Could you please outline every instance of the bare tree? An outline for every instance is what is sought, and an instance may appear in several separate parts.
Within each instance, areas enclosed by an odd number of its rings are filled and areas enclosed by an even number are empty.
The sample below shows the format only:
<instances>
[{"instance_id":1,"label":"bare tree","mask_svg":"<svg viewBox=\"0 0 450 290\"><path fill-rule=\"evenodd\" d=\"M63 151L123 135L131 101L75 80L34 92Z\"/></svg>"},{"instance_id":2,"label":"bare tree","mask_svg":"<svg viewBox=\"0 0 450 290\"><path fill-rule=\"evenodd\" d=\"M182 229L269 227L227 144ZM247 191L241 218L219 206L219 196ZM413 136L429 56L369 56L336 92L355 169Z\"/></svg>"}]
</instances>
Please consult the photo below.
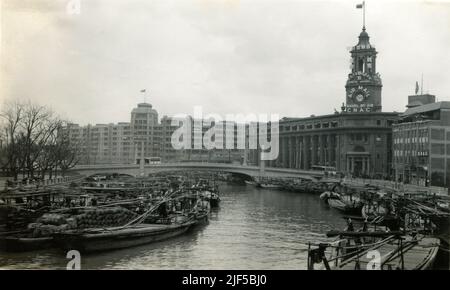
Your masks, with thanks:
<instances>
[{"instance_id":1,"label":"bare tree","mask_svg":"<svg viewBox=\"0 0 450 290\"><path fill-rule=\"evenodd\" d=\"M4 156L1 160L2 162L1 166L12 176L16 181L20 170L19 163L20 152L17 145L17 136L19 132L20 128L20 122L22 121L24 113L24 107L21 103L17 102L5 102L0 112L1 123L1 127L3 132L6 139L4 150Z\"/></svg>"},{"instance_id":2,"label":"bare tree","mask_svg":"<svg viewBox=\"0 0 450 290\"><path fill-rule=\"evenodd\" d=\"M59 120L53 117L53 113L48 108L30 103L25 104L24 116L21 125L25 138L25 143L23 147L24 168L23 172L27 172L27 177L34 177L34 173L36 168L36 162L46 145L48 140L52 134L58 127Z\"/></svg>"},{"instance_id":3,"label":"bare tree","mask_svg":"<svg viewBox=\"0 0 450 290\"><path fill-rule=\"evenodd\" d=\"M64 177L64 175L68 169L72 168L79 162L82 151L82 147L80 141L74 138L70 138L70 132L68 124L65 124L65 126L61 126L58 130L58 133L56 146L56 150L55 150L57 158L56 159L57 166L61 169L61 173Z\"/></svg>"},{"instance_id":4,"label":"bare tree","mask_svg":"<svg viewBox=\"0 0 450 290\"><path fill-rule=\"evenodd\" d=\"M80 144L75 140L71 140L67 128L67 122L65 122L55 115L49 108L31 103L10 102L3 105L0 114L0 128L2 144L0 147L0 165L4 171L13 176L16 181L20 172L24 177L33 178L38 174L43 179L48 172L52 176L53 172L57 172L58 168L62 170L63 174L69 169L76 165L79 159L80 153Z\"/></svg>"}]
</instances>

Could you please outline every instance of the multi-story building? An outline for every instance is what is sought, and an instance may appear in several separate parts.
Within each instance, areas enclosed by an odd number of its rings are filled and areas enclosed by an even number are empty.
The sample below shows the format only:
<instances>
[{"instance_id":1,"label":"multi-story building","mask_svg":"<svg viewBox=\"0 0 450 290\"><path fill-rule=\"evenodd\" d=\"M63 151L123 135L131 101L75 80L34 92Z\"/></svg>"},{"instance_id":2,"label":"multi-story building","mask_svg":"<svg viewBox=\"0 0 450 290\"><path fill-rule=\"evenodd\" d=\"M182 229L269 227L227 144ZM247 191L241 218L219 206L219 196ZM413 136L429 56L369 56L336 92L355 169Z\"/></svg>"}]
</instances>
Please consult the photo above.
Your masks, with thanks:
<instances>
[{"instance_id":1,"label":"multi-story building","mask_svg":"<svg viewBox=\"0 0 450 290\"><path fill-rule=\"evenodd\" d=\"M158 112L152 108L152 104L140 103L131 112L131 121L114 124L101 124L82 126L70 123L67 127L70 138L79 144L82 153L79 164L139 164L142 160L147 164L154 162L180 162L184 161L242 163L246 160L244 156L245 150L238 149L237 143L238 127L235 123L223 123L220 130L215 130L214 139L223 140L223 145L215 149L209 150L204 146L203 141L205 134L214 124L207 125L201 120L194 120L190 117L191 127L190 135L192 147L179 150L173 147L171 141L173 133L180 127L172 125L172 118L164 116L159 123ZM230 133L234 135L233 149L227 149L225 142ZM201 134L195 134L194 122L199 122L201 129ZM200 148L193 145L200 140ZM228 132L227 128L230 128L230 124L232 129Z\"/></svg>"},{"instance_id":2,"label":"multi-story building","mask_svg":"<svg viewBox=\"0 0 450 290\"><path fill-rule=\"evenodd\" d=\"M151 105L146 103L141 103L131 111L131 122L120 122L116 124L101 124L82 126L75 124L68 124L69 137L78 143L81 148L80 164L120 164L139 163L142 157L148 162L151 158L160 156L161 146L161 127L158 121L158 115Z\"/></svg>"},{"instance_id":3,"label":"multi-story building","mask_svg":"<svg viewBox=\"0 0 450 290\"><path fill-rule=\"evenodd\" d=\"M346 104L342 105L341 111L333 114L303 118L284 118L279 122L280 146L280 153L277 160L269 162L269 166L304 169L315 169L328 167L337 171L357 176L367 176L383 178L391 175L392 145L392 124L398 119L398 113L392 112L382 112L382 100L381 96L382 82L376 66L377 50L369 43L369 36L364 27L360 34L358 43L352 48L351 53L352 66L345 86L346 90Z\"/></svg>"},{"instance_id":4,"label":"multi-story building","mask_svg":"<svg viewBox=\"0 0 450 290\"><path fill-rule=\"evenodd\" d=\"M426 95L423 99L418 96L410 96L409 100L408 109L401 115L398 123L393 126L393 134L394 152L393 167L397 181L426 186L430 185L435 186L449 187L450 183L450 102L440 102L434 103L434 96ZM418 102L418 100L425 100L425 102Z\"/></svg>"},{"instance_id":5,"label":"multi-story building","mask_svg":"<svg viewBox=\"0 0 450 290\"><path fill-rule=\"evenodd\" d=\"M236 123L228 121L215 124L206 124L201 120L195 120L188 117L184 122L190 122L189 126L190 130L189 135L191 139L191 147L179 150L174 148L172 144L172 137L175 130L179 129L179 126L172 125L172 118L164 116L161 120L163 138L162 139L162 160L165 162L172 162L170 161L181 162L189 161L198 162L209 162L232 163L244 163L246 159L245 157L246 151L242 149L238 149L238 127ZM217 143L214 149L207 149L204 145L203 139L205 135L214 125L214 135L213 139ZM232 149L227 146L226 141L228 137L233 143ZM202 134L195 134L197 121L198 132ZM201 145L196 147L196 143ZM233 135L231 140L231 134Z\"/></svg>"},{"instance_id":6,"label":"multi-story building","mask_svg":"<svg viewBox=\"0 0 450 290\"><path fill-rule=\"evenodd\" d=\"M141 103L131 111L131 122L130 124L132 133L129 139L135 147L135 154L134 158L138 164L141 159L149 161L150 160L161 157L162 128L159 122L158 116L158 112L152 108L152 105L147 103Z\"/></svg>"}]
</instances>

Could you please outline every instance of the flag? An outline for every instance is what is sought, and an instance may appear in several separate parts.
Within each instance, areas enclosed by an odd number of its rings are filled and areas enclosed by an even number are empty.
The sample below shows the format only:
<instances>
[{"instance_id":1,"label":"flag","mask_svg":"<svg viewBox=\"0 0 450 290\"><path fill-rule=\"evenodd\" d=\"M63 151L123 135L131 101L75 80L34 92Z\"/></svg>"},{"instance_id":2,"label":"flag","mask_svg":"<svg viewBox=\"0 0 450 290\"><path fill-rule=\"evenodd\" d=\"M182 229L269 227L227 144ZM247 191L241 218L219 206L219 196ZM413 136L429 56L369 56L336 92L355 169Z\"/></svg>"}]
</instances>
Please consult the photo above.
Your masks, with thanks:
<instances>
[{"instance_id":1,"label":"flag","mask_svg":"<svg viewBox=\"0 0 450 290\"><path fill-rule=\"evenodd\" d=\"M417 81L416 80L415 94L417 95L419 90L419 86Z\"/></svg>"},{"instance_id":2,"label":"flag","mask_svg":"<svg viewBox=\"0 0 450 290\"><path fill-rule=\"evenodd\" d=\"M357 3L356 8L359 9L363 8L364 4L364 2L362 4L358 4Z\"/></svg>"},{"instance_id":3,"label":"flag","mask_svg":"<svg viewBox=\"0 0 450 290\"><path fill-rule=\"evenodd\" d=\"M143 89L139 92L143 93L146 92L146 89Z\"/></svg>"}]
</instances>

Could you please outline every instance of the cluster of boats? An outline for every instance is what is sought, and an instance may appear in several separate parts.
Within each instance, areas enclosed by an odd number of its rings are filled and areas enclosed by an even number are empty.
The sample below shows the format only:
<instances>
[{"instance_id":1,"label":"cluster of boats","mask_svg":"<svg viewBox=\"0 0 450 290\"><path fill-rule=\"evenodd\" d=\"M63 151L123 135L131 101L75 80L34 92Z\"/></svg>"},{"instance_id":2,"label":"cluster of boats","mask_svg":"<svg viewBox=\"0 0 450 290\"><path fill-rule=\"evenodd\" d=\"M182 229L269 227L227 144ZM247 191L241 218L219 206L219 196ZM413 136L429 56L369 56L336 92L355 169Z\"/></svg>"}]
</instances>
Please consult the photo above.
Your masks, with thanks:
<instances>
[{"instance_id":1,"label":"cluster of boats","mask_svg":"<svg viewBox=\"0 0 450 290\"><path fill-rule=\"evenodd\" d=\"M13 192L5 193L0 197L3 202L0 208L0 216L3 215L3 229L0 233L0 247L7 251L23 251L54 247L76 250L86 252L112 250L150 243L180 235L197 225L206 223L211 209L219 206L220 200L218 186L205 179L191 179L181 176L166 176L155 178L139 178L123 177L105 180L86 180L80 184L72 184L71 188L49 189L40 189L40 193L32 192ZM20 223L14 222L18 212L34 212L24 223L23 218Z\"/></svg>"},{"instance_id":2,"label":"cluster of boats","mask_svg":"<svg viewBox=\"0 0 450 290\"><path fill-rule=\"evenodd\" d=\"M432 268L440 250L448 251L450 210L449 209L449 197L417 193L406 194L402 192L386 192L372 186L365 186L361 188L346 188L342 186L335 187L335 191L325 191L319 197L330 207L339 210L347 221L347 228L342 231L333 231L326 233L329 238L334 237L331 241L314 245L309 245L308 256L308 269L314 269L316 264L320 264L322 269L409 269L420 270ZM360 227L356 229L354 224L359 223Z\"/></svg>"},{"instance_id":3,"label":"cluster of boats","mask_svg":"<svg viewBox=\"0 0 450 290\"><path fill-rule=\"evenodd\" d=\"M260 188L275 189L285 191L300 193L305 193L320 194L328 190L332 190L337 183L336 181L313 181L305 179L291 178L277 178L261 177L256 179L246 180L245 179L245 183L250 186L254 186Z\"/></svg>"}]
</instances>

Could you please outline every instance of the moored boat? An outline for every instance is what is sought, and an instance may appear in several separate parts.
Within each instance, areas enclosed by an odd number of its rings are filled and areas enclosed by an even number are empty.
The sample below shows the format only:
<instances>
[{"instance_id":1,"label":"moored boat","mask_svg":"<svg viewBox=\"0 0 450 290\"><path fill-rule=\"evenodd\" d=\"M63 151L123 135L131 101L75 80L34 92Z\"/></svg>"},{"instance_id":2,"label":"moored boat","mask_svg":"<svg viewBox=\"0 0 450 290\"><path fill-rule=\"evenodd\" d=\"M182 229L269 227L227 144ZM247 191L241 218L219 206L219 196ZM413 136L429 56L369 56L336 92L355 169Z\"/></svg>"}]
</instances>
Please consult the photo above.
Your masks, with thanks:
<instances>
[{"instance_id":1,"label":"moored boat","mask_svg":"<svg viewBox=\"0 0 450 290\"><path fill-rule=\"evenodd\" d=\"M269 189L281 189L282 187L282 186L278 184L268 183L260 183L260 187L262 188Z\"/></svg>"},{"instance_id":2,"label":"moored boat","mask_svg":"<svg viewBox=\"0 0 450 290\"><path fill-rule=\"evenodd\" d=\"M363 205L358 198L353 197L349 196L333 195L327 199L328 205L333 208L337 209L346 214L361 214L361 210L363 206Z\"/></svg>"},{"instance_id":3,"label":"moored boat","mask_svg":"<svg viewBox=\"0 0 450 290\"><path fill-rule=\"evenodd\" d=\"M257 186L257 182L252 180L246 180L244 181L246 185L248 185Z\"/></svg>"},{"instance_id":4,"label":"moored boat","mask_svg":"<svg viewBox=\"0 0 450 290\"><path fill-rule=\"evenodd\" d=\"M313 248L309 247L308 258L308 269L315 269L314 264L319 263L323 263L318 269L337 270L370 270L374 269L385 270L427 270L432 268L436 259L440 244L439 239L426 236L408 235L404 236L393 232L360 233L354 232L348 236L327 244L323 243ZM372 243L356 244L349 246L350 240L360 240L362 237L369 236L376 237ZM374 259L374 252L379 253L379 259Z\"/></svg>"},{"instance_id":5,"label":"moored boat","mask_svg":"<svg viewBox=\"0 0 450 290\"><path fill-rule=\"evenodd\" d=\"M54 247L54 242L53 237L49 236L45 237L32 237L28 235L9 235L11 236L0 237L0 248L5 251L10 252L21 252L37 250L46 249Z\"/></svg>"},{"instance_id":6,"label":"moored boat","mask_svg":"<svg viewBox=\"0 0 450 290\"><path fill-rule=\"evenodd\" d=\"M191 219L183 223L165 224L141 224L120 228L95 229L79 232L74 231L55 234L54 238L58 246L66 250L73 249L83 252L91 252L113 250L131 247L159 241L171 238L185 233L189 228L197 223L197 219Z\"/></svg>"}]
</instances>

